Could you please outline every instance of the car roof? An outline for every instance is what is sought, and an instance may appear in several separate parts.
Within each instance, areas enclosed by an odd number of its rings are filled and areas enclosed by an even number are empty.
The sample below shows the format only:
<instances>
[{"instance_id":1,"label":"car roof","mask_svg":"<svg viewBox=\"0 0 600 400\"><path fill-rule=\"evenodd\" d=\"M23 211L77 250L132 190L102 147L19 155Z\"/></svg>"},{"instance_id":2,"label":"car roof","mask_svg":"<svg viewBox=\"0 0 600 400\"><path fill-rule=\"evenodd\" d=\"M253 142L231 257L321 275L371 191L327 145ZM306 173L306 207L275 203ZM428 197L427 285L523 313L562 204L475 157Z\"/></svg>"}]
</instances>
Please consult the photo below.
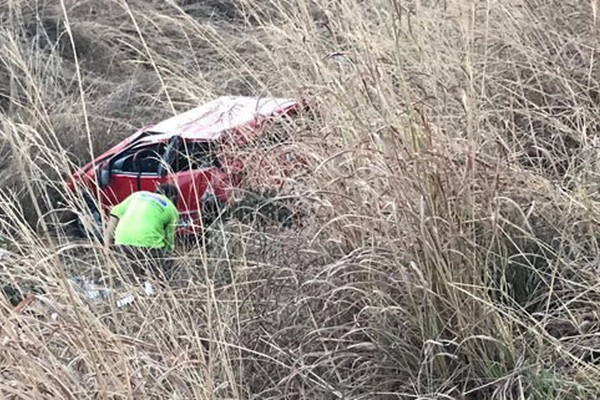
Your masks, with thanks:
<instances>
[{"instance_id":1,"label":"car roof","mask_svg":"<svg viewBox=\"0 0 600 400\"><path fill-rule=\"evenodd\" d=\"M176 135L180 135L183 139L209 141L220 139L223 133L231 129L246 126L251 126L256 123L262 118L280 114L298 105L295 100L287 98L232 96L222 96L212 101L174 116L148 128L152 135L147 137L142 141L162 141Z\"/></svg>"}]
</instances>

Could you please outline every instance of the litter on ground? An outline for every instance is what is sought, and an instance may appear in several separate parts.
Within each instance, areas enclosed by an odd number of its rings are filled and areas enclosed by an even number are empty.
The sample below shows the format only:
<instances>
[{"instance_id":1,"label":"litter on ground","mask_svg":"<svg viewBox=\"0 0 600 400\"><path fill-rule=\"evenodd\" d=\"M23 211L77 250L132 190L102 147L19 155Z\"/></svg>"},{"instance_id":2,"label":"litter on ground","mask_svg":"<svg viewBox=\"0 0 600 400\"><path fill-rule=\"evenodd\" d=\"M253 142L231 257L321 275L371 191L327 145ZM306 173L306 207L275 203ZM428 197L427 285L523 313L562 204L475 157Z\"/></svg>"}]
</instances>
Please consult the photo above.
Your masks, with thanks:
<instances>
[{"instance_id":1,"label":"litter on ground","mask_svg":"<svg viewBox=\"0 0 600 400\"><path fill-rule=\"evenodd\" d=\"M116 290L100 284L78 277L72 277L70 282L78 292L84 295L89 301L97 302L110 299L112 297L116 297L116 307L120 308L126 305L131 304L135 301L135 296L133 292L128 292L119 295ZM151 283L147 281L145 281L142 286L141 290L146 297L151 297L154 293L154 289Z\"/></svg>"}]
</instances>

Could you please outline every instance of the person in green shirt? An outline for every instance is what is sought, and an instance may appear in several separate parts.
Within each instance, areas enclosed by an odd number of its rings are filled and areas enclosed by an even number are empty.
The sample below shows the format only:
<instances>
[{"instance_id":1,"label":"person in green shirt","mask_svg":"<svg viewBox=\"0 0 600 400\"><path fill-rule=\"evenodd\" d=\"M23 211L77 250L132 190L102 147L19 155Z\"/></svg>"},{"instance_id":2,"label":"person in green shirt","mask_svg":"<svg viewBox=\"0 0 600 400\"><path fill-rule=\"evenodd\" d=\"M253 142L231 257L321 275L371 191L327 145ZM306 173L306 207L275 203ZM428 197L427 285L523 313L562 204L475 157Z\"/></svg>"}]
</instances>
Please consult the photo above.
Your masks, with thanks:
<instances>
[{"instance_id":1,"label":"person in green shirt","mask_svg":"<svg viewBox=\"0 0 600 400\"><path fill-rule=\"evenodd\" d=\"M177 187L171 184L161 184L156 188L155 192L145 191L134 192L122 202L111 209L110 213L111 217L107 228L106 237L106 245L114 245L119 249L130 259L141 261L145 269L159 269L158 273L165 273L168 268L164 259L166 254L174 250L175 234L179 218L179 213L176 206L178 199L178 192ZM145 274L134 266L135 274Z\"/></svg>"}]
</instances>

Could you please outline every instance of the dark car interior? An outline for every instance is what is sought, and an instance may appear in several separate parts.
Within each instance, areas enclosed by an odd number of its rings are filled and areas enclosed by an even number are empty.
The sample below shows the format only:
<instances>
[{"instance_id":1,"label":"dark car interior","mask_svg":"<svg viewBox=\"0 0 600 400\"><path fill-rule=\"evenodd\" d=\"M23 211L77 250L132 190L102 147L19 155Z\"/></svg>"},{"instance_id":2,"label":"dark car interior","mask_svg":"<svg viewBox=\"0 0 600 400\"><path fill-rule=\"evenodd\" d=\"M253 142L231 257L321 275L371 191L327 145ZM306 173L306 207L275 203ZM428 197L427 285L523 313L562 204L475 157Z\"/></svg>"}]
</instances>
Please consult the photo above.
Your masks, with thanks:
<instances>
[{"instance_id":1,"label":"dark car interior","mask_svg":"<svg viewBox=\"0 0 600 400\"><path fill-rule=\"evenodd\" d=\"M139 147L133 148L124 152L116 157L112 162L112 166L111 170L113 173L136 174L141 172L143 174L156 174L162 158L165 148L165 143L156 143L158 144L147 145L141 148Z\"/></svg>"},{"instance_id":2,"label":"dark car interior","mask_svg":"<svg viewBox=\"0 0 600 400\"><path fill-rule=\"evenodd\" d=\"M175 161L174 172L178 172L197 169L203 169L213 167L221 168L221 166L218 160L214 143L206 142L183 142L180 147Z\"/></svg>"},{"instance_id":3,"label":"dark car interior","mask_svg":"<svg viewBox=\"0 0 600 400\"><path fill-rule=\"evenodd\" d=\"M156 143L158 144L147 145L130 149L115 157L112 161L111 173L136 174L141 173L142 175L153 174L157 174L167 146L165 143ZM182 142L179 147L176 156L171 164L172 172L177 172L214 167L220 168L221 166L218 159L214 143L204 142Z\"/></svg>"}]
</instances>

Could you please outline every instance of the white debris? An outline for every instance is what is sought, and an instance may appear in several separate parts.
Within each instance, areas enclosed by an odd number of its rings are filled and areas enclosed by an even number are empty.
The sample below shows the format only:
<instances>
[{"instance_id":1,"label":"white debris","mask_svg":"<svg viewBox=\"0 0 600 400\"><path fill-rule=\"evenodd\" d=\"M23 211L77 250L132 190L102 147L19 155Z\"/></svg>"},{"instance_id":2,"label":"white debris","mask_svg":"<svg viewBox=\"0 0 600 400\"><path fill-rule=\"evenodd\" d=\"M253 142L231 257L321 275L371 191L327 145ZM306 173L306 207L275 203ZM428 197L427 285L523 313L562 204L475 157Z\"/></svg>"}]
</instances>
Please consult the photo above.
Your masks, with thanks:
<instances>
[{"instance_id":1,"label":"white debris","mask_svg":"<svg viewBox=\"0 0 600 400\"><path fill-rule=\"evenodd\" d=\"M150 282L146 281L145 283L144 281L144 291L147 296L150 296L155 293L154 292L152 285L151 286Z\"/></svg>"},{"instance_id":2,"label":"white debris","mask_svg":"<svg viewBox=\"0 0 600 400\"><path fill-rule=\"evenodd\" d=\"M70 279L70 280L73 285L82 292L87 299L92 300L100 300L109 296L111 291L108 287L99 285L93 282L78 277L74 277Z\"/></svg>"},{"instance_id":3,"label":"white debris","mask_svg":"<svg viewBox=\"0 0 600 400\"><path fill-rule=\"evenodd\" d=\"M131 294L130 294L126 296L118 300L117 299L116 305L119 309L120 308L126 305L131 304L134 300L134 296Z\"/></svg>"},{"instance_id":4,"label":"white debris","mask_svg":"<svg viewBox=\"0 0 600 400\"><path fill-rule=\"evenodd\" d=\"M117 300L116 304L117 308L119 308L132 303L135 299L133 295L133 294L130 293L118 300ZM146 281L145 281L143 285L143 291L147 297L148 297L154 294L154 290L150 282Z\"/></svg>"},{"instance_id":5,"label":"white debris","mask_svg":"<svg viewBox=\"0 0 600 400\"><path fill-rule=\"evenodd\" d=\"M115 290L105 286L97 285L96 283L87 281L81 278L75 277L70 279L71 283L75 285L84 296L89 300L96 302L109 298L111 294L119 295ZM135 298L133 293L128 292L116 301L116 307L119 308L134 302ZM152 296L155 293L151 282L145 281L142 288L144 294L148 297Z\"/></svg>"}]
</instances>

